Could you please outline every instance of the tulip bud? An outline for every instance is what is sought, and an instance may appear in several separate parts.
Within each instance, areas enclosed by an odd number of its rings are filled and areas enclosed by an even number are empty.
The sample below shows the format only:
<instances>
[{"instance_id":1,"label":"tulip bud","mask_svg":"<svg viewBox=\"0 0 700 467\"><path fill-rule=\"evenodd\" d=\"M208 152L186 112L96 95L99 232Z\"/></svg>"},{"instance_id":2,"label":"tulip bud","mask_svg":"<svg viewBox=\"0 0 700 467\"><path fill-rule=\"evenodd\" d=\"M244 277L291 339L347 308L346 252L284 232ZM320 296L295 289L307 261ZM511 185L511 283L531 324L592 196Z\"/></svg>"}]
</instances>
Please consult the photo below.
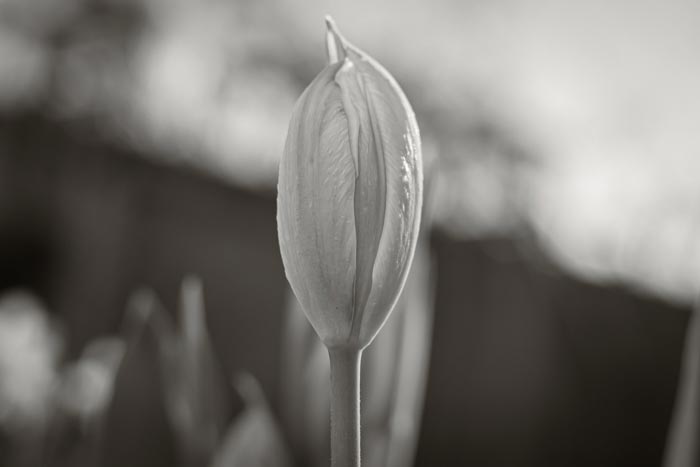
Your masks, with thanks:
<instances>
[{"instance_id":1,"label":"tulip bud","mask_svg":"<svg viewBox=\"0 0 700 467\"><path fill-rule=\"evenodd\" d=\"M280 247L287 277L293 290L313 327L328 347L345 347L362 349L372 341L394 306L406 279L416 245L422 205L422 167L419 132L413 111L406 97L392 76L377 62L343 38L331 20L327 18L327 40L329 63L303 92L293 111L279 174L277 219Z\"/></svg>"}]
</instances>

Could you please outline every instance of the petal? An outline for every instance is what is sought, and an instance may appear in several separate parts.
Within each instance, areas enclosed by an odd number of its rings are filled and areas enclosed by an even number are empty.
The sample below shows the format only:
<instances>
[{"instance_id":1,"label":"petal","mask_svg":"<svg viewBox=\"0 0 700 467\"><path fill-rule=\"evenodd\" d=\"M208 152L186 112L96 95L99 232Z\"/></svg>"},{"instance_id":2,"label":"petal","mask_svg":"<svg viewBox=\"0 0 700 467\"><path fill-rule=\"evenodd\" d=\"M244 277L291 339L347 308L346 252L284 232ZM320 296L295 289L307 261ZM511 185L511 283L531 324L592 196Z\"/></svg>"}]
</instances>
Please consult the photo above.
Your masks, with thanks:
<instances>
[{"instance_id":1,"label":"petal","mask_svg":"<svg viewBox=\"0 0 700 467\"><path fill-rule=\"evenodd\" d=\"M393 308L404 285L414 253L419 228L422 202L422 163L420 149L420 138L413 111L403 92L390 74L375 61L359 50L354 49L349 52L365 81L368 105L371 110L372 127L380 129L374 133L382 154L386 180L385 214L371 280L372 285L361 324L360 341L370 343Z\"/></svg>"},{"instance_id":2,"label":"petal","mask_svg":"<svg viewBox=\"0 0 700 467\"><path fill-rule=\"evenodd\" d=\"M355 266L355 235L353 210L355 185L355 167L348 144L347 125L339 90L332 78L341 64L335 64L324 69L304 92L294 109L281 165L278 190L278 222L281 253L288 279L312 325L325 343L336 342L346 339L349 332L352 315L353 289Z\"/></svg>"}]
</instances>

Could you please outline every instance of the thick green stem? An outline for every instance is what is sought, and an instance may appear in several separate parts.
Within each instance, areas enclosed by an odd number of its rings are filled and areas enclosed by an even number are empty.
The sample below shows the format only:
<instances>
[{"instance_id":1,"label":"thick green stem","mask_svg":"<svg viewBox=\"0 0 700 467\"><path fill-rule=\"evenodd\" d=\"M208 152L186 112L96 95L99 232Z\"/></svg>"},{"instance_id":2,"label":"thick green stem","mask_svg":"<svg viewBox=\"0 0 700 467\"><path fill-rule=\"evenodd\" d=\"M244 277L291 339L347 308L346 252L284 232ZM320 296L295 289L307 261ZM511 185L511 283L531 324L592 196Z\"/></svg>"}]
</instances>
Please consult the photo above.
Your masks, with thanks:
<instances>
[{"instance_id":1,"label":"thick green stem","mask_svg":"<svg viewBox=\"0 0 700 467\"><path fill-rule=\"evenodd\" d=\"M360 467L360 378L361 350L344 348L329 348L331 376L331 467Z\"/></svg>"}]
</instances>

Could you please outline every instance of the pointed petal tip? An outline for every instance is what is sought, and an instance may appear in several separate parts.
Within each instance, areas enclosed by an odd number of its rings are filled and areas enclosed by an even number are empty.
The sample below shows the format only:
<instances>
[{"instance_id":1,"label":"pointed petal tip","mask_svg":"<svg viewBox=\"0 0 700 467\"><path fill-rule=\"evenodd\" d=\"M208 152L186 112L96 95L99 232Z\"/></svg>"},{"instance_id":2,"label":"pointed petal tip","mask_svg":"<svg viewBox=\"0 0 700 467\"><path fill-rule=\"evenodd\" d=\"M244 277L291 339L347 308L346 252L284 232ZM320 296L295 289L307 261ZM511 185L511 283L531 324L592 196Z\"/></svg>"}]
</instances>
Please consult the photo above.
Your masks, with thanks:
<instances>
[{"instance_id":1,"label":"pointed petal tip","mask_svg":"<svg viewBox=\"0 0 700 467\"><path fill-rule=\"evenodd\" d=\"M330 15L325 15L325 21L327 30L326 35L326 42L328 58L330 64L336 63L344 59L347 54L346 51L346 41L340 33L334 20Z\"/></svg>"},{"instance_id":2,"label":"pointed petal tip","mask_svg":"<svg viewBox=\"0 0 700 467\"><path fill-rule=\"evenodd\" d=\"M325 15L325 22L327 31L327 35L332 35L335 39L337 43L338 47L346 48L347 42L345 38L340 31L334 19L329 15Z\"/></svg>"}]
</instances>

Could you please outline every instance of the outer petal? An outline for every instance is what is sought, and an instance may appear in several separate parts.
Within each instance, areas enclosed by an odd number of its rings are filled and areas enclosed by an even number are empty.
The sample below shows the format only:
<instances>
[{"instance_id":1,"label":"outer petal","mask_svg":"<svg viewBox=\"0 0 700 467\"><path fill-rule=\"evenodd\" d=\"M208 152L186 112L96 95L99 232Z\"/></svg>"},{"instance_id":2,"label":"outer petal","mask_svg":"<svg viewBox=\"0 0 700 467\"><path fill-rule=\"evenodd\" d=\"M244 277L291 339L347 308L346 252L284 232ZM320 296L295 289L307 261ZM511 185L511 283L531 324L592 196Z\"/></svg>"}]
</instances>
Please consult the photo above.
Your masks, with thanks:
<instances>
[{"instance_id":1,"label":"outer petal","mask_svg":"<svg viewBox=\"0 0 700 467\"><path fill-rule=\"evenodd\" d=\"M350 332L353 307L353 288L355 268L355 236L354 215L355 167L348 144L347 123L338 86L332 80L340 65L335 63L323 70L302 94L293 112L280 169L278 192L278 222L280 246L287 277L309 320L323 341L328 345L345 342Z\"/></svg>"},{"instance_id":2,"label":"outer petal","mask_svg":"<svg viewBox=\"0 0 700 467\"><path fill-rule=\"evenodd\" d=\"M393 308L404 285L414 253L420 223L422 200L422 164L420 148L420 136L413 111L405 95L391 75L375 61L359 50L351 47L348 57L353 61L365 84L367 104L369 110L378 153L383 157L386 191L383 221L383 226L372 273L371 290L367 299L358 333L361 345L369 344L381 327Z\"/></svg>"}]
</instances>

